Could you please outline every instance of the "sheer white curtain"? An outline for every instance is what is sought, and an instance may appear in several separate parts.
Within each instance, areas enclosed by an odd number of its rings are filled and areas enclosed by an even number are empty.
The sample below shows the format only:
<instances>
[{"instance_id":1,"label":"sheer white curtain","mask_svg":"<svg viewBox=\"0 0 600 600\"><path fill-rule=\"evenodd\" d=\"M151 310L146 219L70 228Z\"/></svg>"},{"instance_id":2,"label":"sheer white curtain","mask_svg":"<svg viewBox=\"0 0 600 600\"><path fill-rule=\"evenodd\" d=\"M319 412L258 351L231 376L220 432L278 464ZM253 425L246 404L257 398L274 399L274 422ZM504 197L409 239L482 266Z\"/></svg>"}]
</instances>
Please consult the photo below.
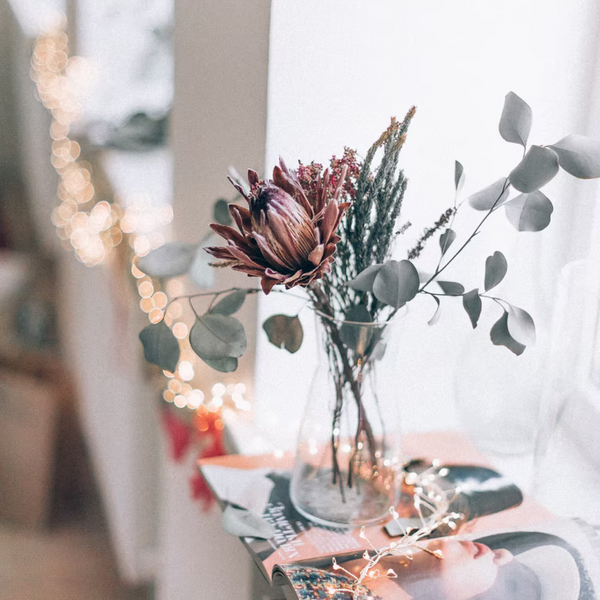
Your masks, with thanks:
<instances>
[{"instance_id":1,"label":"sheer white curtain","mask_svg":"<svg viewBox=\"0 0 600 600\"><path fill-rule=\"evenodd\" d=\"M534 122L530 142L549 145L569 133L600 134L600 124L593 114L600 7L594 0L567 3L556 0L426 1L416 3L396 0L272 1L266 169L270 170L281 154L291 166L299 159L325 161L348 145L364 153L394 115L400 117L414 103L418 108L401 161L410 180L402 217L414 223L398 246L397 257L404 257L407 246L452 203L454 159L461 160L466 172L465 196L508 174L520 158L520 147L502 141L496 129L506 92L513 90L533 106ZM547 328L553 304L553 288L559 268L568 260L588 255L598 189L595 183L575 181L562 172L544 191L556 205L551 226L540 234L517 234L499 211L470 249L450 272L472 287L481 286L485 257L499 249L509 258L509 274L500 292L535 315L540 332ZM457 420L452 407L452 376L461 350L473 334L458 300L448 307L436 328L425 325L435 307L426 297L414 302L404 328L405 349L398 366L400 392L411 407L405 418L407 429L431 429L456 426ZM305 346L294 356L270 346L265 336L258 336L256 383L259 423L275 446L291 446L315 360L310 317L304 320L308 334ZM260 304L259 321L276 312L290 312L287 302L273 294ZM478 216L466 204L454 226L460 236L470 232ZM434 239L420 264L424 270L437 258ZM482 368L493 367L496 348L481 356ZM490 309L491 318L482 318L482 327L489 327L499 315Z\"/></svg>"}]
</instances>

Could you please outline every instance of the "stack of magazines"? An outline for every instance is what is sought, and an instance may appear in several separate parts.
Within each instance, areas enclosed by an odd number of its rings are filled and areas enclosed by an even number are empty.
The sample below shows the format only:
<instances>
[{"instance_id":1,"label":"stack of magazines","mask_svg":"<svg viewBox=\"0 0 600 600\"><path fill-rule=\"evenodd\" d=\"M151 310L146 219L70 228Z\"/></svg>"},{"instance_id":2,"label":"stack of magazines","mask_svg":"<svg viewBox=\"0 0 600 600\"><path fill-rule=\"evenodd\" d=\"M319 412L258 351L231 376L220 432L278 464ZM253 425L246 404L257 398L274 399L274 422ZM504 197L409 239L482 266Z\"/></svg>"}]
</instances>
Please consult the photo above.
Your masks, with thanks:
<instances>
[{"instance_id":1,"label":"stack of magazines","mask_svg":"<svg viewBox=\"0 0 600 600\"><path fill-rule=\"evenodd\" d=\"M390 546L390 542L401 539L403 529L420 526L408 489L396 511L401 515L396 521L370 526L361 535L360 530L327 528L315 525L296 511L289 499L290 458L270 456L227 456L199 461L201 470L226 513L259 520L257 534L240 536L265 577L273 586L272 598L349 600L600 600L600 541L597 530L582 521L556 518L489 465L469 442L456 433L411 436L404 447L413 458L407 468L415 472L430 468L433 460L439 460L445 488L458 490L452 501L451 510L462 515L456 529L438 530L409 552L393 552L382 557L371 576L357 580L366 563L363 553Z\"/></svg>"}]
</instances>

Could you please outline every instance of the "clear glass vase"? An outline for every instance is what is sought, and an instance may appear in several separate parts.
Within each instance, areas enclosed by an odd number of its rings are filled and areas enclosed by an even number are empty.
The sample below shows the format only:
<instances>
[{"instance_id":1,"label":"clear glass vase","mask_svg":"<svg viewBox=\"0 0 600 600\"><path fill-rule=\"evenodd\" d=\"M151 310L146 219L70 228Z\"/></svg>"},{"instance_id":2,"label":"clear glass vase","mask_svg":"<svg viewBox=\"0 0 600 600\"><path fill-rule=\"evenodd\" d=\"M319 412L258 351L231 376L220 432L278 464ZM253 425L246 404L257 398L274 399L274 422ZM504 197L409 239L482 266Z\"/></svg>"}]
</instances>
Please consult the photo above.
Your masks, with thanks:
<instances>
[{"instance_id":1,"label":"clear glass vase","mask_svg":"<svg viewBox=\"0 0 600 600\"><path fill-rule=\"evenodd\" d=\"M399 315L385 323L364 323L340 321L317 312L319 360L309 391L309 396L301 426L290 492L292 501L297 510L309 519L322 525L338 527L360 526L377 522L389 515L389 508L398 504L402 463L400 420L400 383L393 364L397 342Z\"/></svg>"}]
</instances>

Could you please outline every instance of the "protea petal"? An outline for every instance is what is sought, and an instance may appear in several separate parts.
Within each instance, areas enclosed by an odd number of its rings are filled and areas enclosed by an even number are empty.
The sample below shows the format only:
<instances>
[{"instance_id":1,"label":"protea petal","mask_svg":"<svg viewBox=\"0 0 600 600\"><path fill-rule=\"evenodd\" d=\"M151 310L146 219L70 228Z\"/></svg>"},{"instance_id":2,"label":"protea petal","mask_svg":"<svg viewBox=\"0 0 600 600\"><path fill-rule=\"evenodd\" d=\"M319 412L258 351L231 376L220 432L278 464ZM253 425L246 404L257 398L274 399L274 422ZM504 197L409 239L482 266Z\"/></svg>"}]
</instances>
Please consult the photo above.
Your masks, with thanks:
<instances>
[{"instance_id":1,"label":"protea petal","mask_svg":"<svg viewBox=\"0 0 600 600\"><path fill-rule=\"evenodd\" d=\"M259 183L260 179L257 172L251 169L248 169L248 173L247 176L250 186L253 186Z\"/></svg>"},{"instance_id":2,"label":"protea petal","mask_svg":"<svg viewBox=\"0 0 600 600\"><path fill-rule=\"evenodd\" d=\"M261 252L266 261L272 265L277 267L278 270L283 270L283 272L289 272L290 270L289 266L284 263L273 251L263 236L255 232L254 231L253 236L254 240L256 241Z\"/></svg>"},{"instance_id":3,"label":"protea petal","mask_svg":"<svg viewBox=\"0 0 600 600\"><path fill-rule=\"evenodd\" d=\"M247 246L247 241L241 234L231 227L215 223L212 223L210 226L216 233L228 241L232 241L243 247Z\"/></svg>"},{"instance_id":4,"label":"protea petal","mask_svg":"<svg viewBox=\"0 0 600 600\"><path fill-rule=\"evenodd\" d=\"M241 195L248 201L248 197L245 192L243 188L231 177L228 177L228 179L232 184L237 191Z\"/></svg>"},{"instance_id":5,"label":"protea petal","mask_svg":"<svg viewBox=\"0 0 600 600\"><path fill-rule=\"evenodd\" d=\"M298 247L295 245L290 233L285 224L277 212L273 211L269 214L269 222L271 231L273 232L278 242L283 248L283 252L286 256L288 264L301 264L303 261L303 257L298 251Z\"/></svg>"},{"instance_id":6,"label":"protea petal","mask_svg":"<svg viewBox=\"0 0 600 600\"><path fill-rule=\"evenodd\" d=\"M219 259L227 260L231 260L236 258L230 251L229 247L205 247L204 249L206 252Z\"/></svg>"},{"instance_id":7,"label":"protea petal","mask_svg":"<svg viewBox=\"0 0 600 600\"><path fill-rule=\"evenodd\" d=\"M345 164L342 169L341 173L340 178L337 183L336 188L333 195L333 199L337 201L342 191L345 180L348 170L348 166Z\"/></svg>"},{"instance_id":8,"label":"protea petal","mask_svg":"<svg viewBox=\"0 0 600 600\"><path fill-rule=\"evenodd\" d=\"M250 212L246 209L235 204L229 204L229 212L239 229L242 233L250 235L252 230L251 223Z\"/></svg>"},{"instance_id":9,"label":"protea petal","mask_svg":"<svg viewBox=\"0 0 600 600\"><path fill-rule=\"evenodd\" d=\"M328 242L338 222L339 211L338 206L336 201L332 200L328 204L325 209L321 226L322 238L324 244Z\"/></svg>"},{"instance_id":10,"label":"protea petal","mask_svg":"<svg viewBox=\"0 0 600 600\"><path fill-rule=\"evenodd\" d=\"M234 245L230 245L228 249L232 256L236 259L249 266L256 268L262 269L264 270L265 266L261 265L256 256L252 256L244 252L238 248Z\"/></svg>"},{"instance_id":11,"label":"protea petal","mask_svg":"<svg viewBox=\"0 0 600 600\"><path fill-rule=\"evenodd\" d=\"M324 253L325 247L323 244L319 244L319 245L315 247L313 251L309 255L309 260L314 264L312 265L318 266L322 260Z\"/></svg>"},{"instance_id":12,"label":"protea petal","mask_svg":"<svg viewBox=\"0 0 600 600\"><path fill-rule=\"evenodd\" d=\"M261 286L265 295L268 295L271 291L273 287L279 283L281 283L277 280L264 277L261 280Z\"/></svg>"}]
</instances>

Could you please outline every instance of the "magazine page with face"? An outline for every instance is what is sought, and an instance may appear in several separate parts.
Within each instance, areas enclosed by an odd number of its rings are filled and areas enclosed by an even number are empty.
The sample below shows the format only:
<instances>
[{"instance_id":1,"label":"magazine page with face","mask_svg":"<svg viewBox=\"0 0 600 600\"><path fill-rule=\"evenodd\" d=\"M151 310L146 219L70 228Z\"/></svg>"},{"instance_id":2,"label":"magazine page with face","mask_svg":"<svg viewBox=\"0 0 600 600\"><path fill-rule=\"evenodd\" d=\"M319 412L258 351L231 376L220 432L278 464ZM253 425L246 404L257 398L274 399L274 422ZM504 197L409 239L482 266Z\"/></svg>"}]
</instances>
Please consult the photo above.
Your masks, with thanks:
<instances>
[{"instance_id":1,"label":"magazine page with face","mask_svg":"<svg viewBox=\"0 0 600 600\"><path fill-rule=\"evenodd\" d=\"M297 565L278 567L279 582L285 579L288 597L303 600L318 598L341 600L353 597L358 600L598 600L600 587L600 578L597 531L574 521L556 520L536 527L501 531L480 536L461 536L431 540L423 544L421 549L414 549L412 560L403 554L384 557L375 568L377 573L367 577L358 586L356 580L367 562L359 556L349 557L337 561L341 568L334 570L331 563L320 568ZM391 569L396 576L390 577L383 576ZM439 558L431 553L440 551L443 557Z\"/></svg>"},{"instance_id":2,"label":"magazine page with face","mask_svg":"<svg viewBox=\"0 0 600 600\"><path fill-rule=\"evenodd\" d=\"M246 511L260 517L272 527L273 535L270 539L247 536L240 537L266 578L270 579L276 565L293 564L309 564L321 566L323 558L329 566L332 556L359 554L372 544L377 547L387 546L401 531L395 531L390 522L385 529L383 523L366 527L366 541L357 529L338 529L316 526L295 510L289 498L289 481L294 457L266 455L262 456L227 456L200 460L198 466L223 508L230 506ZM452 509L464 514L460 529L475 533L502 527L517 527L547 520L551 516L530 498L524 497L516 486L487 466L485 459L462 435L452 432L406 436L405 447L407 455L420 458L411 463L416 471L428 467L433 459L438 459L448 474L439 481L449 492L458 487L461 491L452 502ZM418 524L408 487L397 509L404 527ZM451 530L441 530L442 536L451 534Z\"/></svg>"}]
</instances>

